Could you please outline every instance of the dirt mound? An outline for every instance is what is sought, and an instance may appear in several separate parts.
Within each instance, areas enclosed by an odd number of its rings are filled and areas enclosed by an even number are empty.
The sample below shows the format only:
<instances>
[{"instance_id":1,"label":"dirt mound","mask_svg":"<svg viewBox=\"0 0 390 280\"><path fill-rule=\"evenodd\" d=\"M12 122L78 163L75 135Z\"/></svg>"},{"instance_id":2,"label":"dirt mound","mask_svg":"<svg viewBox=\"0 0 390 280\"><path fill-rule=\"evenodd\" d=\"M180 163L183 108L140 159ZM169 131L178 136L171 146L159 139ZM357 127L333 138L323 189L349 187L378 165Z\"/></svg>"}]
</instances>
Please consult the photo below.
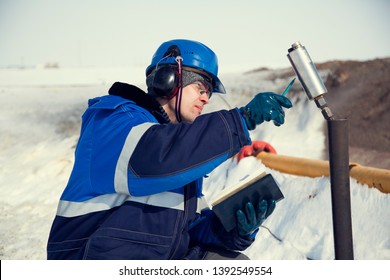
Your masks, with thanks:
<instances>
[{"instance_id":1,"label":"dirt mound","mask_svg":"<svg viewBox=\"0 0 390 280\"><path fill-rule=\"evenodd\" d=\"M349 120L350 132L350 159L364 165L383 168L390 169L390 58L360 62L356 61L332 61L316 65L318 70L330 70L331 74L327 78L325 82L328 92L325 97L328 102L329 106L337 118L346 118Z\"/></svg>"}]
</instances>

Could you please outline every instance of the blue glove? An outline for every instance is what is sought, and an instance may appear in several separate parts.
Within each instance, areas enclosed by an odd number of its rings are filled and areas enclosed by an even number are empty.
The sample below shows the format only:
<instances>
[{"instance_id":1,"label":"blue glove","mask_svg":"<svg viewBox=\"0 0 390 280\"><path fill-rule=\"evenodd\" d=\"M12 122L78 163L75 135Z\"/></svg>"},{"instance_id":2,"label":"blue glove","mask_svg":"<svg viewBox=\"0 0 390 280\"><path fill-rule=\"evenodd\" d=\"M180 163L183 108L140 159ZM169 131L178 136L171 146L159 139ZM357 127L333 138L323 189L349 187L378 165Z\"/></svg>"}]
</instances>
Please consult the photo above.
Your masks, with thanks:
<instances>
[{"instance_id":1,"label":"blue glove","mask_svg":"<svg viewBox=\"0 0 390 280\"><path fill-rule=\"evenodd\" d=\"M266 92L257 94L246 106L240 108L241 113L244 119L249 130L253 130L258 125L265 121L273 121L276 126L279 126L284 123L284 117L285 115L282 107L291 108L292 104L290 100L286 97L282 95L270 92Z\"/></svg>"},{"instance_id":2,"label":"blue glove","mask_svg":"<svg viewBox=\"0 0 390 280\"><path fill-rule=\"evenodd\" d=\"M256 231L269 215L271 215L275 208L276 204L275 200L271 200L267 202L267 200L261 200L258 205L257 211L255 211L253 204L249 201L245 206L245 210L246 214L241 210L236 211L237 222L237 226L238 232L241 236L245 237L249 236Z\"/></svg>"}]
</instances>

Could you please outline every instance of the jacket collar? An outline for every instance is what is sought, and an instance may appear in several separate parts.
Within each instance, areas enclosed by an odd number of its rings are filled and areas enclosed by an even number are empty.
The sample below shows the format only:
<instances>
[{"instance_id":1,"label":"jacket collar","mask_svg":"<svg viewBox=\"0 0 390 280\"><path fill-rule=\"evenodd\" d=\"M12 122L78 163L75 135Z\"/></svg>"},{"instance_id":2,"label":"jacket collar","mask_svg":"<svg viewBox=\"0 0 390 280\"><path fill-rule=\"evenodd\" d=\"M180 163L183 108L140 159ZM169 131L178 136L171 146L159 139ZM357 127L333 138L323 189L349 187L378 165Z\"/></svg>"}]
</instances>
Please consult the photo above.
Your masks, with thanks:
<instances>
[{"instance_id":1,"label":"jacket collar","mask_svg":"<svg viewBox=\"0 0 390 280\"><path fill-rule=\"evenodd\" d=\"M133 85L128 84L120 82L115 82L109 90L109 94L112 95L119 96L126 99L134 101L138 106L142 107L147 110L157 119L159 123L163 124L170 123L170 120L167 114L160 104L155 100L155 98L149 95L139 88Z\"/></svg>"}]
</instances>

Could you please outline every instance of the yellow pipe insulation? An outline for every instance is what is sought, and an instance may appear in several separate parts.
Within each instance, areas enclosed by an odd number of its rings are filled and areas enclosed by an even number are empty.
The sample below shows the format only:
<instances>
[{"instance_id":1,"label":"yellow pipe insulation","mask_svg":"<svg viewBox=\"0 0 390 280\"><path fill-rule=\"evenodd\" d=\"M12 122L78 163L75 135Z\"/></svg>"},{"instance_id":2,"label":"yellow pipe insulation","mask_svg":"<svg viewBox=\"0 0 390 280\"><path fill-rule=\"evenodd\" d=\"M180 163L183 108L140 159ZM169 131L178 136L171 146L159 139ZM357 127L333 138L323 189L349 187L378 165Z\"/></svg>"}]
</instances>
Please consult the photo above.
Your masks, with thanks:
<instances>
[{"instance_id":1,"label":"yellow pipe insulation","mask_svg":"<svg viewBox=\"0 0 390 280\"><path fill-rule=\"evenodd\" d=\"M266 166L284 173L301 176L313 177L330 176L329 161L300 158L275 154L264 152L260 152L257 156ZM362 166L355 163L350 163L350 176L358 181L359 183L368 185L370 187L374 187L384 193L390 193L390 170L368 167Z\"/></svg>"}]
</instances>

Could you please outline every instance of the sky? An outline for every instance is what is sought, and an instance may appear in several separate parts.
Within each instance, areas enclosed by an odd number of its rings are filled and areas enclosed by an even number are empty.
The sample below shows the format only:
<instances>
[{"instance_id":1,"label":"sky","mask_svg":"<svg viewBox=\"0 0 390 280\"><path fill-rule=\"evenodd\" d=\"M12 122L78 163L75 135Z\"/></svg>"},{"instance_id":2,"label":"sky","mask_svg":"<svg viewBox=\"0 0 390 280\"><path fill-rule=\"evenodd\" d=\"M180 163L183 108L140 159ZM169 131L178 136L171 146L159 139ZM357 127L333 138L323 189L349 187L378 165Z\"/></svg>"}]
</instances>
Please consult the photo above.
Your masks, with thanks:
<instances>
[{"instance_id":1,"label":"sky","mask_svg":"<svg viewBox=\"0 0 390 280\"><path fill-rule=\"evenodd\" d=\"M134 0L0 0L0 67L19 66L29 67L49 63L57 63L62 67L122 67L135 66L146 68L154 52L161 43L171 39L182 38L191 39L203 42L216 52L219 59L220 73L235 71L249 70L260 67L288 67L287 50L293 42L300 41L307 48L313 61L320 62L337 59L365 60L390 56L390 16L390 0L329 0L325 1L307 0L284 1L280 0L248 0L234 1L206 0L190 1L168 0L163 1L155 0L144 1Z\"/></svg>"}]
</instances>

